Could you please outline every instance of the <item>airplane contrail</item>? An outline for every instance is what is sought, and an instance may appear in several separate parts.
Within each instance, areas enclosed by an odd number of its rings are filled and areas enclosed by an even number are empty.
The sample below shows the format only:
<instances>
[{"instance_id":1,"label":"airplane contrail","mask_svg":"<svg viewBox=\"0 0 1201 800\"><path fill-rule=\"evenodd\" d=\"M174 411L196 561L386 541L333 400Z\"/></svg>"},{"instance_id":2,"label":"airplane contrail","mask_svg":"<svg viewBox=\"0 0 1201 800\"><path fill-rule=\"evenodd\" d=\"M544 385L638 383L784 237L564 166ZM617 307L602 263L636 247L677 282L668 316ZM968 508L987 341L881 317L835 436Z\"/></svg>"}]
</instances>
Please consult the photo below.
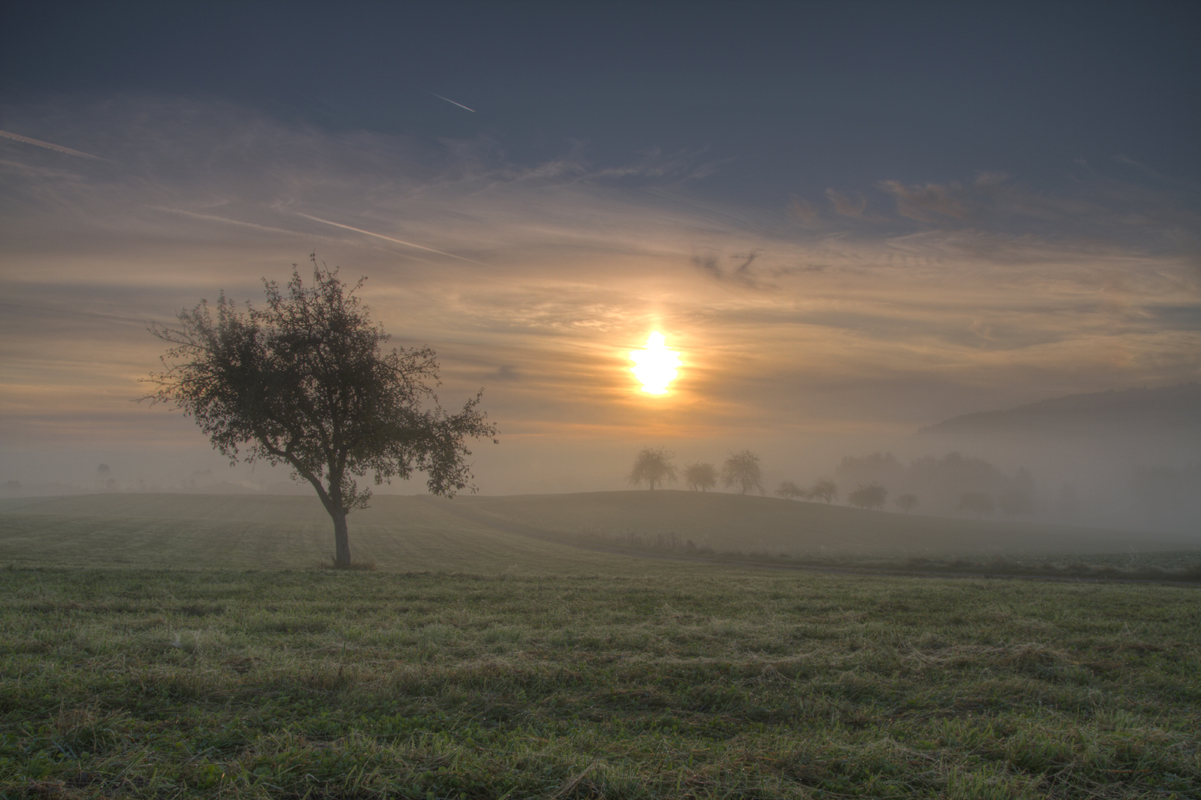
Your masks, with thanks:
<instances>
[{"instance_id":1,"label":"airplane contrail","mask_svg":"<svg viewBox=\"0 0 1201 800\"><path fill-rule=\"evenodd\" d=\"M429 91L426 92L433 96L473 113L476 113L475 110L468 107L450 99Z\"/></svg>"},{"instance_id":2,"label":"airplane contrail","mask_svg":"<svg viewBox=\"0 0 1201 800\"><path fill-rule=\"evenodd\" d=\"M2 130L0 130L0 136L21 142L41 147L63 153L95 160L107 161L113 163L108 159L39 140Z\"/></svg>"},{"instance_id":3,"label":"airplane contrail","mask_svg":"<svg viewBox=\"0 0 1201 800\"><path fill-rule=\"evenodd\" d=\"M289 230L262 225L255 223L247 222L214 215L205 214L166 206L152 206L153 209L169 213L177 214L199 219L224 223L241 227L246 227L268 232L281 233L295 236L302 235L297 231Z\"/></svg>"},{"instance_id":4,"label":"airplane contrail","mask_svg":"<svg viewBox=\"0 0 1201 800\"><path fill-rule=\"evenodd\" d=\"M441 255L482 266L491 266L486 263L420 245L344 224L335 222L298 212L292 212L298 216L321 223L389 241L409 247Z\"/></svg>"}]
</instances>

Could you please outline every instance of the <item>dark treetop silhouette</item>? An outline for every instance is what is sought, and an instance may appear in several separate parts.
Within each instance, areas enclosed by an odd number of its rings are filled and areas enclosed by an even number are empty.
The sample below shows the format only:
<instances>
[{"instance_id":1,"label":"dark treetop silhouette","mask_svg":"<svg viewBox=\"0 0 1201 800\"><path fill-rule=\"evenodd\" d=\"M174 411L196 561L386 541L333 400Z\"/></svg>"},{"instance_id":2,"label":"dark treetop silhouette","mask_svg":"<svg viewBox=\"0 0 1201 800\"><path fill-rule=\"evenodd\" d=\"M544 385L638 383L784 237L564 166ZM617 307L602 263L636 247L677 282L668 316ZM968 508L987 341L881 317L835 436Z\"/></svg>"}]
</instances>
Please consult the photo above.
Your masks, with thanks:
<instances>
[{"instance_id":1,"label":"dark treetop silhouette","mask_svg":"<svg viewBox=\"0 0 1201 800\"><path fill-rule=\"evenodd\" d=\"M628 477L628 481L635 486L641 486L643 482L647 483L651 491L665 481L675 481L677 477L676 470L672 462L673 454L666 449L661 448L645 448L637 455L634 466Z\"/></svg>"},{"instance_id":2,"label":"dark treetop silhouette","mask_svg":"<svg viewBox=\"0 0 1201 800\"><path fill-rule=\"evenodd\" d=\"M231 459L286 464L313 486L334 524L337 567L350 566L346 516L351 510L366 507L372 493L354 480L372 471L376 484L409 478L414 470L426 472L431 493L450 496L471 484L466 438L496 438L496 428L478 408L482 390L456 414L448 415L439 405L432 388L439 383L435 352L427 347L380 351L389 337L369 317L368 310L355 295L363 280L350 287L312 257L314 283L306 288L296 268L285 292L274 282L264 280L268 305L262 309L247 305L244 313L221 294L214 319L206 302L178 314L178 328L152 324L150 332L171 345L162 359L166 370L147 379L157 387L147 399L174 405L193 417L217 450Z\"/></svg>"},{"instance_id":3,"label":"dark treetop silhouette","mask_svg":"<svg viewBox=\"0 0 1201 800\"><path fill-rule=\"evenodd\" d=\"M723 484L728 487L738 486L743 494L753 489L757 489L760 494L765 494L759 457L749 450L745 450L728 457L722 468L722 476Z\"/></svg>"}]
</instances>

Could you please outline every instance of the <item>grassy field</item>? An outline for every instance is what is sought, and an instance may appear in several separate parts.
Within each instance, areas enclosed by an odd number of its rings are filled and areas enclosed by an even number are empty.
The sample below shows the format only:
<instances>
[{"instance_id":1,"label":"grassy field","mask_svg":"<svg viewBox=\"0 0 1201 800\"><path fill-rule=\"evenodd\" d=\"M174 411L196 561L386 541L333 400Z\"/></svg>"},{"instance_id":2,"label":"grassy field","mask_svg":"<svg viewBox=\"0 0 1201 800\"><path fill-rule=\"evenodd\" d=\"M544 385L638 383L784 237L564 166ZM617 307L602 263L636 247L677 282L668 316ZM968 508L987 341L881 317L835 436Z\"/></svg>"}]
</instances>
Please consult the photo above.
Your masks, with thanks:
<instances>
[{"instance_id":1,"label":"grassy field","mask_svg":"<svg viewBox=\"0 0 1201 800\"><path fill-rule=\"evenodd\" d=\"M757 497L666 491L511 497L457 497L452 502L441 498L385 496L373 498L372 507L349 517L352 556L389 570L460 570L489 573L628 569L628 561L581 553L573 544L589 540L618 542L632 534L652 540L667 533L717 552L761 553L811 558L868 558L901 561L914 558L1080 558L1142 562L1151 554L1174 553L1171 563L1201 559L1201 537L1191 542L1142 533L984 520L925 517ZM114 494L0 500L0 564L82 566L307 568L328 560L332 549L332 525L315 497Z\"/></svg>"},{"instance_id":2,"label":"grassy field","mask_svg":"<svg viewBox=\"0 0 1201 800\"><path fill-rule=\"evenodd\" d=\"M512 509L457 511L424 498L387 498L350 528L357 555L377 561L377 572L316 570L329 551L329 526L296 499L110 496L0 503L0 623L0 797L571 798L595 797L1194 798L1201 796L1201 596L1195 587L982 579L922 579L755 570L600 553L520 535Z\"/></svg>"}]
</instances>

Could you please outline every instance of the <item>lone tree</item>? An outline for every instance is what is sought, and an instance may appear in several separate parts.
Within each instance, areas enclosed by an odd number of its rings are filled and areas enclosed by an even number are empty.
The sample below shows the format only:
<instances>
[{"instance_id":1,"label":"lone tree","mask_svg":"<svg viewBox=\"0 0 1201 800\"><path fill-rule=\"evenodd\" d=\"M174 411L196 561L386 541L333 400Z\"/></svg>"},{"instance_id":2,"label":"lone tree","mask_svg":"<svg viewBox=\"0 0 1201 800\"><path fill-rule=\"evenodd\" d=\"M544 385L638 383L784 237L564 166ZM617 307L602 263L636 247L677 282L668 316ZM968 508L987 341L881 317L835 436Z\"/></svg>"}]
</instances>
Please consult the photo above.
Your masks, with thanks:
<instances>
[{"instance_id":1,"label":"lone tree","mask_svg":"<svg viewBox=\"0 0 1201 800\"><path fill-rule=\"evenodd\" d=\"M849 494L847 498L848 505L869 509L878 509L883 507L888 493L884 487L877 483L873 483L866 486L860 486Z\"/></svg>"},{"instance_id":2,"label":"lone tree","mask_svg":"<svg viewBox=\"0 0 1201 800\"><path fill-rule=\"evenodd\" d=\"M724 463L722 470L722 480L725 487L739 486L741 494L745 494L752 489L757 489L761 495L765 493L762 478L762 473L758 456L748 450L731 455Z\"/></svg>"},{"instance_id":3,"label":"lone tree","mask_svg":"<svg viewBox=\"0 0 1201 800\"><path fill-rule=\"evenodd\" d=\"M776 495L786 499L802 499L807 496L807 492L799 487L794 483L790 481L785 481L780 484L775 493Z\"/></svg>"},{"instance_id":4,"label":"lone tree","mask_svg":"<svg viewBox=\"0 0 1201 800\"><path fill-rule=\"evenodd\" d=\"M472 478L465 439L484 437L495 442L496 428L478 408L482 390L455 415L442 410L432 388L438 385L438 364L431 348L380 350L388 337L355 295L365 279L350 287L312 256L313 285L305 287L297 267L285 290L264 279L267 307L241 310L222 294L217 301L215 318L205 300L178 315L178 326L151 325L150 332L170 345L162 359L165 370L146 379L156 387L146 399L173 405L194 418L216 449L231 460L290 465L294 477L311 483L334 524L336 567L347 568L351 562L347 526L347 513L366 507L372 493L354 480L370 471L377 485L395 478L408 479L415 469L426 473L432 494L449 496L469 486Z\"/></svg>"},{"instance_id":5,"label":"lone tree","mask_svg":"<svg viewBox=\"0 0 1201 800\"><path fill-rule=\"evenodd\" d=\"M685 468L684 475L685 482L690 491L698 491L705 492L717 485L717 470L713 464L705 463L694 463Z\"/></svg>"},{"instance_id":6,"label":"lone tree","mask_svg":"<svg viewBox=\"0 0 1201 800\"><path fill-rule=\"evenodd\" d=\"M912 509L918 505L918 499L916 495L909 493L903 494L894 499L894 503L906 513L909 513Z\"/></svg>"},{"instance_id":7,"label":"lone tree","mask_svg":"<svg viewBox=\"0 0 1201 800\"><path fill-rule=\"evenodd\" d=\"M634 466L628 477L629 483L639 487L645 482L652 492L657 485L667 480L673 481L677 480L677 475L674 465L670 462L674 455L664 448L646 448L639 452L636 458Z\"/></svg>"},{"instance_id":8,"label":"lone tree","mask_svg":"<svg viewBox=\"0 0 1201 800\"><path fill-rule=\"evenodd\" d=\"M833 480L826 478L822 478L814 483L808 494L815 499L823 500L829 505L832 500L837 498L837 486Z\"/></svg>"}]
</instances>

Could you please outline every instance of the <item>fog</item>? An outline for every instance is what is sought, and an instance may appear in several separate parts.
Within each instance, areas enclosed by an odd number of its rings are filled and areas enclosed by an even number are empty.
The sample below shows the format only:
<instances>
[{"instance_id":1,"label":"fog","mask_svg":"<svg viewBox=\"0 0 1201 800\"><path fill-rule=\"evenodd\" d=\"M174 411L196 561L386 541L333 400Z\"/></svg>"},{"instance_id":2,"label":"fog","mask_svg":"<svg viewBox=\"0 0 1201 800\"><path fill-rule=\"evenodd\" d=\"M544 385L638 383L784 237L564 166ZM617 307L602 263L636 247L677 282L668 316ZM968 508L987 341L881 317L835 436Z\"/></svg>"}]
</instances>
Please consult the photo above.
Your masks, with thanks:
<instances>
[{"instance_id":1,"label":"fog","mask_svg":"<svg viewBox=\"0 0 1201 800\"><path fill-rule=\"evenodd\" d=\"M1179 534L1201 545L1201 384L1188 384L1164 389L1098 393L944 420L906 435L871 432L693 440L636 438L602 443L545 436L502 437L501 444L474 443L472 462L480 495L545 494L626 490L633 457L644 447L666 447L680 471L689 463L721 464L733 452L749 449L760 458L766 495L771 497L780 482L791 481L804 489L820 478L833 478L839 486L836 503L844 504L855 487L877 483L887 490L886 512L904 513L894 502L901 494L913 494L917 506L909 513L964 518L987 518ZM311 487L290 479L289 470L264 463L232 465L210 449L187 419L174 418L191 447L156 454L137 449L86 448L8 453L0 477L4 497L105 492L164 492L310 495ZM378 494L423 494L424 475L372 488ZM983 509L962 505L964 494L987 494L992 505ZM679 481L665 488L685 488Z\"/></svg>"}]
</instances>

